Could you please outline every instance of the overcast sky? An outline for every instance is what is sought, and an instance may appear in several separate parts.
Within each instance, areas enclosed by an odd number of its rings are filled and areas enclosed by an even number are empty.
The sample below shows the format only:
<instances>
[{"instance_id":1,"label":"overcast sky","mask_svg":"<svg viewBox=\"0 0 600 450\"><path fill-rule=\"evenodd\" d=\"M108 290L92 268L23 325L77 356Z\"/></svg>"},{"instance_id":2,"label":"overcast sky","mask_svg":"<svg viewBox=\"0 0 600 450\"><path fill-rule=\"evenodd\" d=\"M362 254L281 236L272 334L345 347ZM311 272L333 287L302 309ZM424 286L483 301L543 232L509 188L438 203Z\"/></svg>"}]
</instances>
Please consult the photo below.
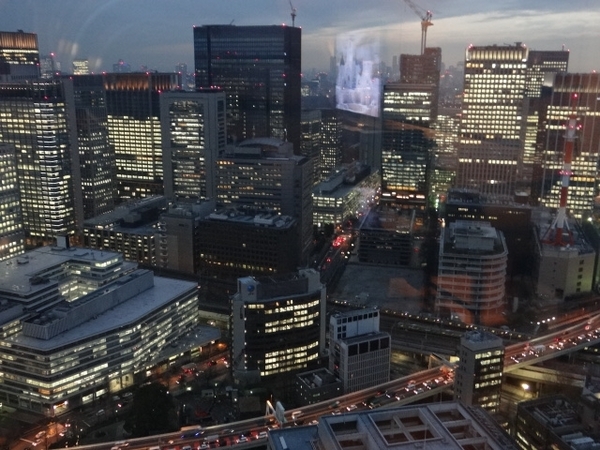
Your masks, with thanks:
<instances>
[{"instance_id":1,"label":"overcast sky","mask_svg":"<svg viewBox=\"0 0 600 450\"><path fill-rule=\"evenodd\" d=\"M177 63L184 62L193 72L193 26L212 24L254 25L291 24L291 6L289 0L0 0L0 31L22 31L37 33L41 54L55 52L67 73L73 58L89 59L92 71L111 70L112 64L123 58L135 70L142 65L162 71L173 71ZM432 11L434 25L428 29L427 45L441 47L443 62L448 66L464 59L464 50L469 44L484 45L523 42L535 50L571 49L569 72L589 72L600 68L600 0L413 0L416 5ZM404 0L292 0L293 7L297 10L296 25L302 27L303 72L312 68L328 69L337 34L354 30L367 30L371 35L379 37L382 44L382 59L391 66L392 56L402 53L418 54L420 45L420 19Z\"/></svg>"}]
</instances>

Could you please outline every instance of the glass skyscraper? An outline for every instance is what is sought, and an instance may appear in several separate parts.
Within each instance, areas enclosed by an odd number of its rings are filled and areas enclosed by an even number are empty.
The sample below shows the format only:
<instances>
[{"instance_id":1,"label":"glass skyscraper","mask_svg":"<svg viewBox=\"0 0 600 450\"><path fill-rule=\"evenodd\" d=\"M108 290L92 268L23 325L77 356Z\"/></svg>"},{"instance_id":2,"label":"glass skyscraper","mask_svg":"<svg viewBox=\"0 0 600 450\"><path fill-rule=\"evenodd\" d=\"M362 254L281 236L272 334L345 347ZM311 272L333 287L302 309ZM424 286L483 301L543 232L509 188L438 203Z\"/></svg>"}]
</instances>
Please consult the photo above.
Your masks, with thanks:
<instances>
[{"instance_id":1,"label":"glass skyscraper","mask_svg":"<svg viewBox=\"0 0 600 450\"><path fill-rule=\"evenodd\" d=\"M227 124L228 142L239 142L247 138L262 137L273 137L292 142L296 154L300 152L301 131L300 126L301 102L301 28L285 26L253 26L209 25L194 28L194 44L196 79L196 88L218 87L223 89L227 96Z\"/></svg>"}]
</instances>

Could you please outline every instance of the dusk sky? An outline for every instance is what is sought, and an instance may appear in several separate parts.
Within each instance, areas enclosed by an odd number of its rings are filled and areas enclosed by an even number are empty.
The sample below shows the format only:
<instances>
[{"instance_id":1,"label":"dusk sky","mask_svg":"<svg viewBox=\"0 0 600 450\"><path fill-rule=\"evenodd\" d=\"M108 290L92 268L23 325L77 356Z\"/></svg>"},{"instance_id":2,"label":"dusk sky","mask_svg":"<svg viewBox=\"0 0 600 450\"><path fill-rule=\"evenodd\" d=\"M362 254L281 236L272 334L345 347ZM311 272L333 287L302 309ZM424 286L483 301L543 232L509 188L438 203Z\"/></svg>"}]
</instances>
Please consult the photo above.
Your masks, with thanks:
<instances>
[{"instance_id":1,"label":"dusk sky","mask_svg":"<svg viewBox=\"0 0 600 450\"><path fill-rule=\"evenodd\" d=\"M0 31L23 31L37 33L41 54L55 52L65 72L69 72L72 58L89 59L92 71L112 70L112 64L123 58L135 71L142 65L162 71L173 71L177 63L184 62L193 72L193 25L217 24L254 25L291 24L289 0L0 0ZM519 40L535 50L571 49L569 72L589 72L600 68L600 0L413 0L420 8L432 10L434 27L429 27L427 45L442 48L443 63L450 66L464 60L464 50L469 45L512 44ZM382 44L381 59L391 66L393 55L419 52L421 30L419 18L403 0L291 0L297 11L296 26L302 27L303 72L313 68L327 70L337 34L354 30L366 30L371 35L379 37Z\"/></svg>"}]
</instances>

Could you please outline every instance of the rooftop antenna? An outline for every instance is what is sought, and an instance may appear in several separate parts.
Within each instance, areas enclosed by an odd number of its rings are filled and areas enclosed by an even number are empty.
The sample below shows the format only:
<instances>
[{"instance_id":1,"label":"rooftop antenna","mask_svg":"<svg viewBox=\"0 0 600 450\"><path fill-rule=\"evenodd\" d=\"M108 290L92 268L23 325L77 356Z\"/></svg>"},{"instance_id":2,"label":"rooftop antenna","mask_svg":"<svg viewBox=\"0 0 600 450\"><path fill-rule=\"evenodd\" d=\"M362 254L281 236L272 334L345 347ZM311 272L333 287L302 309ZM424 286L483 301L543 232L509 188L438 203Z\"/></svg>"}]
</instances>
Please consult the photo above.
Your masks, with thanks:
<instances>
[{"instance_id":1,"label":"rooftop antenna","mask_svg":"<svg viewBox=\"0 0 600 450\"><path fill-rule=\"evenodd\" d=\"M297 10L293 5L291 1L292 0L289 0L290 7L291 9L292 27L296 26L295 25L295 21Z\"/></svg>"}]
</instances>

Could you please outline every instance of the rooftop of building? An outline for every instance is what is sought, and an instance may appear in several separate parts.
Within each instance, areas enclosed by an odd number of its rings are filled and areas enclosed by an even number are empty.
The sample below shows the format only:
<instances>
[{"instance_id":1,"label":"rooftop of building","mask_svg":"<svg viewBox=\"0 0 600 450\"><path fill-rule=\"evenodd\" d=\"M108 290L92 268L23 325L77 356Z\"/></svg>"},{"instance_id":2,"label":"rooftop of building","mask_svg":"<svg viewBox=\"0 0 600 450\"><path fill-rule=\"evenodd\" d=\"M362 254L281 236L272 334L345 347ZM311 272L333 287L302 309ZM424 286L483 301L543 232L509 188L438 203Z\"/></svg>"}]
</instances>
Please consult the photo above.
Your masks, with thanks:
<instances>
[{"instance_id":1,"label":"rooftop of building","mask_svg":"<svg viewBox=\"0 0 600 450\"><path fill-rule=\"evenodd\" d=\"M315 387L319 387L332 384L341 383L341 380L326 368L320 368L315 370L298 374L297 378L305 385L312 388Z\"/></svg>"},{"instance_id":2,"label":"rooftop of building","mask_svg":"<svg viewBox=\"0 0 600 450\"><path fill-rule=\"evenodd\" d=\"M563 245L556 245L554 237L558 231L555 227L556 212L549 208L540 207L533 210L532 215L532 220L536 226L541 247L545 253L554 251L563 253L574 252L581 254L589 254L595 251L577 222L571 217L567 217L566 222L563 226L562 232L563 234Z\"/></svg>"},{"instance_id":3,"label":"rooftop of building","mask_svg":"<svg viewBox=\"0 0 600 450\"><path fill-rule=\"evenodd\" d=\"M496 345L501 345L503 339L489 332L481 330L472 330L466 332L463 336L464 341L471 343L484 343Z\"/></svg>"},{"instance_id":4,"label":"rooftop of building","mask_svg":"<svg viewBox=\"0 0 600 450\"><path fill-rule=\"evenodd\" d=\"M392 450L401 450L423 449L433 450L462 449L467 450L485 448L491 450L516 450L518 447L512 438L481 409L464 407L459 402L447 402L422 405L413 405L391 409L366 411L321 417L318 426L298 427L270 431L270 440L276 449L290 448L288 443L293 442L295 450L314 449L340 450L354 448L373 450L384 448Z\"/></svg>"},{"instance_id":5,"label":"rooftop of building","mask_svg":"<svg viewBox=\"0 0 600 450\"><path fill-rule=\"evenodd\" d=\"M356 310L344 311L340 311L332 313L331 316L332 318L339 319L348 318L363 317L367 314L376 312L379 313L379 309L376 307L366 307L361 309Z\"/></svg>"},{"instance_id":6,"label":"rooftop of building","mask_svg":"<svg viewBox=\"0 0 600 450\"><path fill-rule=\"evenodd\" d=\"M357 344L362 342L369 341L375 339L379 339L391 336L386 332L382 332L376 331L378 332L371 332L360 334L355 336L347 337L349 338L336 339L337 341L342 342L349 346L353 344Z\"/></svg>"},{"instance_id":7,"label":"rooftop of building","mask_svg":"<svg viewBox=\"0 0 600 450\"><path fill-rule=\"evenodd\" d=\"M522 193L517 193L513 196L506 196L486 194L477 190L467 189L450 189L447 193L446 204L469 205L492 206L500 206L523 209L527 210L531 210L531 206L527 202L527 196Z\"/></svg>"},{"instance_id":8,"label":"rooftop of building","mask_svg":"<svg viewBox=\"0 0 600 450\"><path fill-rule=\"evenodd\" d=\"M35 292L47 289L48 280L43 274L70 262L77 262L88 265L102 266L115 259L123 259L120 254L108 251L104 251L85 248L54 246L45 246L28 251L21 255L9 258L0 264L0 298L3 292L12 296L19 295L24 299L33 296ZM130 269L129 263L124 263L125 268Z\"/></svg>"},{"instance_id":9,"label":"rooftop of building","mask_svg":"<svg viewBox=\"0 0 600 450\"><path fill-rule=\"evenodd\" d=\"M163 196L152 196L141 199L129 201L116 207L113 211L88 219L84 221L84 227L92 227L105 228L107 227L116 228L122 225L131 228L146 228L148 224L143 221L144 215L149 215L153 216L153 220L156 221L158 214L166 209L168 204L167 198Z\"/></svg>"},{"instance_id":10,"label":"rooftop of building","mask_svg":"<svg viewBox=\"0 0 600 450\"><path fill-rule=\"evenodd\" d=\"M38 351L48 351L89 339L102 334L134 323L150 313L168 305L175 298L196 287L197 283L159 277L154 277L154 286L140 293L87 321L49 339L42 339L26 336L22 333L6 339L9 343Z\"/></svg>"},{"instance_id":11,"label":"rooftop of building","mask_svg":"<svg viewBox=\"0 0 600 450\"><path fill-rule=\"evenodd\" d=\"M208 215L205 219L215 221L224 221L251 226L257 226L275 228L286 229L292 227L296 221L293 217L279 214L279 213L272 211L257 210L245 208L232 208L222 208Z\"/></svg>"},{"instance_id":12,"label":"rooftop of building","mask_svg":"<svg viewBox=\"0 0 600 450\"><path fill-rule=\"evenodd\" d=\"M544 397L520 403L519 408L527 411L539 422L556 432L565 427L580 425L581 423L575 406L571 404L567 398L560 396L552 396L548 397Z\"/></svg>"},{"instance_id":13,"label":"rooftop of building","mask_svg":"<svg viewBox=\"0 0 600 450\"><path fill-rule=\"evenodd\" d=\"M381 202L375 207L371 208L361 227L361 230L382 230L404 234L416 233L425 231L423 218L423 214L415 209L411 210L404 210L396 208L395 205L391 205L385 202Z\"/></svg>"}]
</instances>

